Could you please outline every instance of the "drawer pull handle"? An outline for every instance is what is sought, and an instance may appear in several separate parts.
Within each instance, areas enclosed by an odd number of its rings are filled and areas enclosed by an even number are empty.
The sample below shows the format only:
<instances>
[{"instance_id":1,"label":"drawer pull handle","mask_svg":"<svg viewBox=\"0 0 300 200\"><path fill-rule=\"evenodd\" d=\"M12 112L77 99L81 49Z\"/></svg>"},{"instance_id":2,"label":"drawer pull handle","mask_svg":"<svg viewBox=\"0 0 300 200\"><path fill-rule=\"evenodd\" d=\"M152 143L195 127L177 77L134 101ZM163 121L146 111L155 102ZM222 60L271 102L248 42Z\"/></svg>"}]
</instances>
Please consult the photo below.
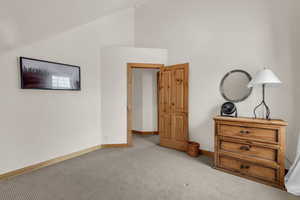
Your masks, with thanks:
<instances>
[{"instance_id":1,"label":"drawer pull handle","mask_svg":"<svg viewBox=\"0 0 300 200\"><path fill-rule=\"evenodd\" d=\"M250 134L250 131L246 131L242 130L239 132L242 134Z\"/></svg>"},{"instance_id":2,"label":"drawer pull handle","mask_svg":"<svg viewBox=\"0 0 300 200\"><path fill-rule=\"evenodd\" d=\"M243 163L240 167L240 169L249 169L251 167L248 165L243 165Z\"/></svg>"},{"instance_id":3,"label":"drawer pull handle","mask_svg":"<svg viewBox=\"0 0 300 200\"><path fill-rule=\"evenodd\" d=\"M241 145L240 150L249 151L250 151L251 146L245 145L246 146L242 146Z\"/></svg>"}]
</instances>

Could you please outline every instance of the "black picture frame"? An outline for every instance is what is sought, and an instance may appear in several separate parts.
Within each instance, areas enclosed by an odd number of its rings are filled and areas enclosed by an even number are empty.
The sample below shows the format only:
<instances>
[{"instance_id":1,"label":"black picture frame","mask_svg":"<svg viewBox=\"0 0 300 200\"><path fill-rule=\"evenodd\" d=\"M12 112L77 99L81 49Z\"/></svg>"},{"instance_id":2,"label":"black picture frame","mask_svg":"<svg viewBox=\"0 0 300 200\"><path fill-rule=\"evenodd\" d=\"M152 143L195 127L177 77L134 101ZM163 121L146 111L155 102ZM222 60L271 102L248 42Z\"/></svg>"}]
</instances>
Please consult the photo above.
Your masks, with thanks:
<instances>
[{"instance_id":1,"label":"black picture frame","mask_svg":"<svg viewBox=\"0 0 300 200\"><path fill-rule=\"evenodd\" d=\"M81 70L80 66L62 63L57 62L49 61L38 59L26 57L21 56L19 59L20 63L20 67L21 85L21 89L31 90L29 89L36 90L55 90L72 91L81 91ZM74 68L77 70L78 70L78 82L76 88L62 88L44 87L27 87L25 83L26 82L24 79L24 73L23 64L25 60L27 60L35 62L39 62L43 63L52 64L56 66L59 65L61 65L63 71L64 66L65 67Z\"/></svg>"}]
</instances>

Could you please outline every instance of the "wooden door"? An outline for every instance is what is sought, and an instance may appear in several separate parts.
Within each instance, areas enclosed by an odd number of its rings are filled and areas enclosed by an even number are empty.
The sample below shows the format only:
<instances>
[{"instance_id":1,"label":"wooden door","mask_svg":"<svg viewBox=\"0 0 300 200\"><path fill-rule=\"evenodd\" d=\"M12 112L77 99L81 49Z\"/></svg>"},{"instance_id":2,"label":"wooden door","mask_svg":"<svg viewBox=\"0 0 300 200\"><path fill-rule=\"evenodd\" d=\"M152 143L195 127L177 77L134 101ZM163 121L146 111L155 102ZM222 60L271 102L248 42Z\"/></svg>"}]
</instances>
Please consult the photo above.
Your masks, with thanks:
<instances>
[{"instance_id":1,"label":"wooden door","mask_svg":"<svg viewBox=\"0 0 300 200\"><path fill-rule=\"evenodd\" d=\"M163 68L160 72L159 103L159 125L160 141L160 145L163 146L179 150L186 151L187 147L188 137L188 70L189 64L180 64Z\"/></svg>"}]
</instances>

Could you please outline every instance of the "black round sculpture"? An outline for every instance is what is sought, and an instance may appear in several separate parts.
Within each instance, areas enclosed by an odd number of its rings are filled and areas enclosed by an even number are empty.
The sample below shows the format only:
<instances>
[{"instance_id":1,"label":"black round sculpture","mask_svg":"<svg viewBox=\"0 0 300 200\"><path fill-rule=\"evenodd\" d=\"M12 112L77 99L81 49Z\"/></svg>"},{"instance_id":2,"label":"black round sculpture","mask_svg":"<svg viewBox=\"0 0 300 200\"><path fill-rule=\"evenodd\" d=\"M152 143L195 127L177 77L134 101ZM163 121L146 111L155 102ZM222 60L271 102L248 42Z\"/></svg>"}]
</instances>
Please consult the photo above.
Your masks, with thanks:
<instances>
[{"instance_id":1,"label":"black round sculpture","mask_svg":"<svg viewBox=\"0 0 300 200\"><path fill-rule=\"evenodd\" d=\"M221 108L221 116L228 116L233 117L231 116L237 117L237 110L235 104L231 102L227 102L223 104Z\"/></svg>"}]
</instances>

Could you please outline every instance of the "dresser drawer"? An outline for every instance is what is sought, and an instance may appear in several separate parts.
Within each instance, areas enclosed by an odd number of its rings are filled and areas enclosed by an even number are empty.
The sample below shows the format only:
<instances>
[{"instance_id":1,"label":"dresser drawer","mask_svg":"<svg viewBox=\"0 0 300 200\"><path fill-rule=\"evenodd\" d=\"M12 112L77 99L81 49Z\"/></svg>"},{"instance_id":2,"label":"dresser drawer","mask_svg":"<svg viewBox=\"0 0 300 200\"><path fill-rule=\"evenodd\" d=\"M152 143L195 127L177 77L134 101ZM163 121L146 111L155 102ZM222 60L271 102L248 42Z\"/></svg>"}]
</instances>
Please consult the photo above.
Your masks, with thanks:
<instances>
[{"instance_id":1,"label":"dresser drawer","mask_svg":"<svg viewBox=\"0 0 300 200\"><path fill-rule=\"evenodd\" d=\"M251 163L238 160L237 160L233 158L220 156L220 166L218 167L225 169L248 176L257 178L262 180L271 182L275 182L278 180L277 177L277 170L275 169L265 167Z\"/></svg>"},{"instance_id":2,"label":"dresser drawer","mask_svg":"<svg viewBox=\"0 0 300 200\"><path fill-rule=\"evenodd\" d=\"M218 134L224 136L237 138L251 140L276 144L278 143L278 131L275 129L254 128L250 127L238 126L233 125L221 124L219 128L219 130Z\"/></svg>"},{"instance_id":3,"label":"dresser drawer","mask_svg":"<svg viewBox=\"0 0 300 200\"><path fill-rule=\"evenodd\" d=\"M236 142L222 141L221 139L220 144L220 150L232 152L237 153L240 155L251 156L258 158L260 158L270 160L276 162L277 162L277 150L275 149L267 148L259 146L254 145L244 144Z\"/></svg>"}]
</instances>

